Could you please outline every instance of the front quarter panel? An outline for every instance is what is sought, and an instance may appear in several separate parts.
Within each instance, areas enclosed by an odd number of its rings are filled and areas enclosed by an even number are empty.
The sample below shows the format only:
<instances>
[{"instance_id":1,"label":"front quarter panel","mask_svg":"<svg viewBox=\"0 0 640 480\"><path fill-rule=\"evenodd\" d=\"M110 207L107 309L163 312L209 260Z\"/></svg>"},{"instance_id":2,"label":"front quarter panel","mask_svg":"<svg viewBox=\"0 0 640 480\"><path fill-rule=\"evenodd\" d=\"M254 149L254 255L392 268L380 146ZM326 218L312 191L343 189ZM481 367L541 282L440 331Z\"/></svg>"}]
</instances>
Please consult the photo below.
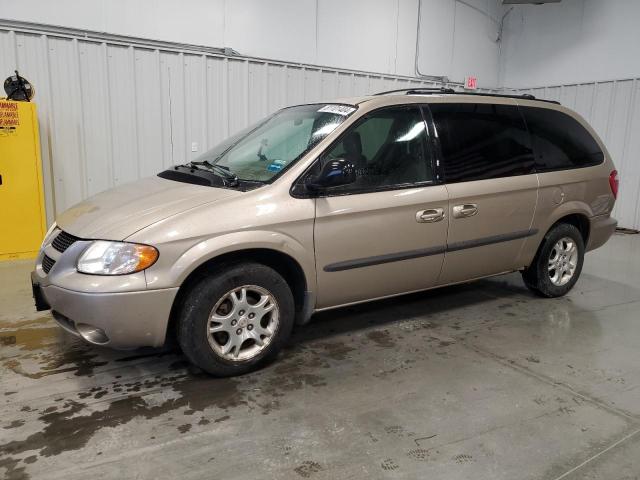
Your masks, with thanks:
<instances>
[{"instance_id":1,"label":"front quarter panel","mask_svg":"<svg viewBox=\"0 0 640 480\"><path fill-rule=\"evenodd\" d=\"M294 199L289 194L287 185L273 184L225 201L195 209L159 222L144 229L131 236L126 240L152 245L159 249L160 256L156 264L145 271L148 289L179 287L191 272L207 261L226 253L258 248L275 250L288 255L298 262L305 274L308 290L314 291L316 282L313 240L314 199Z\"/></svg>"},{"instance_id":2,"label":"front quarter panel","mask_svg":"<svg viewBox=\"0 0 640 480\"><path fill-rule=\"evenodd\" d=\"M207 261L224 254L239 251L253 249L269 249L284 253L296 260L305 272L305 276L308 284L306 288L315 291L315 275L314 266L305 248L297 239L281 232L262 230L252 230L228 233L199 241L195 243L177 258L175 262L166 270L147 271L147 283L149 288L162 288L181 285L191 272Z\"/></svg>"}]
</instances>

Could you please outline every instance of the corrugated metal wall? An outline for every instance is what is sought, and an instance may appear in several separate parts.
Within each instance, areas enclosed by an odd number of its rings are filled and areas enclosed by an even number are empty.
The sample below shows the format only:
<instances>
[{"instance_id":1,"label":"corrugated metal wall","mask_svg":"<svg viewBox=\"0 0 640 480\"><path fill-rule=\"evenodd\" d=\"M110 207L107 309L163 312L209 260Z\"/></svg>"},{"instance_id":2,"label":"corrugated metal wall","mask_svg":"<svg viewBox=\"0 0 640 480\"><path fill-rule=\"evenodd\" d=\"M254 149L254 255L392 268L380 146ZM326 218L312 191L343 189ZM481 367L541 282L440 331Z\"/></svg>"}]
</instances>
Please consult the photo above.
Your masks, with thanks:
<instances>
[{"instance_id":1,"label":"corrugated metal wall","mask_svg":"<svg viewBox=\"0 0 640 480\"><path fill-rule=\"evenodd\" d=\"M515 92L533 94L535 97L560 101L564 105L576 111L586 118L602 138L611 154L620 175L620 193L614 212L620 226L631 228L640 229L640 78L611 81L564 85L515 90Z\"/></svg>"},{"instance_id":2,"label":"corrugated metal wall","mask_svg":"<svg viewBox=\"0 0 640 480\"><path fill-rule=\"evenodd\" d=\"M159 172L167 166L188 161L235 131L284 106L370 93L395 88L437 86L433 83L407 77L399 77L219 54L202 47L170 45L112 36L67 31L54 27L50 29L16 28L14 24L0 22L0 72L9 75L16 68L35 85L40 121L42 152L48 222L52 221L55 214L91 195L111 187ZM191 152L195 142L199 152Z\"/></svg>"},{"instance_id":3,"label":"corrugated metal wall","mask_svg":"<svg viewBox=\"0 0 640 480\"><path fill-rule=\"evenodd\" d=\"M83 199L102 190L155 173L172 164L187 162L235 131L283 106L371 93L388 89L439 85L418 79L235 56L226 56L211 49L167 44L92 33L71 32L57 28L16 28L14 24L0 22L0 73L10 74L16 68L35 85L40 121L42 154L48 222L60 212ZM629 80L556 86L521 90L541 98L556 99L585 116L605 140L621 175L621 193L615 212L622 226L640 229L640 94L640 80ZM191 152L194 141L199 152Z\"/></svg>"}]
</instances>

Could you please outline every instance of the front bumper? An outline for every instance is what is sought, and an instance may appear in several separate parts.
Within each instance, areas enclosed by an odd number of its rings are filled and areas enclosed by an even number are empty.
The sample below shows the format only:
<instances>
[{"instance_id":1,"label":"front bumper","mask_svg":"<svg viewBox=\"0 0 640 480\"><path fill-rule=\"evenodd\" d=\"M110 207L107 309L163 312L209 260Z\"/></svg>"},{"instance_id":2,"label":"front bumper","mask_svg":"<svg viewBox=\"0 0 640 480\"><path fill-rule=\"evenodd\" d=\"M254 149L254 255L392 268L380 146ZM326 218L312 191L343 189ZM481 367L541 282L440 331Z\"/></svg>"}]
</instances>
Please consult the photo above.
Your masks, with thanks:
<instances>
[{"instance_id":1,"label":"front bumper","mask_svg":"<svg viewBox=\"0 0 640 480\"><path fill-rule=\"evenodd\" d=\"M148 289L144 272L119 276L102 276L77 273L76 260L91 241L77 240L62 253L55 250L48 241L39 255L31 278L36 309L51 309L54 317L61 327L91 343L116 348L131 348L145 346L159 346L164 343L171 310L178 288ZM45 255L53 260L53 265L45 270L42 265Z\"/></svg>"},{"instance_id":2,"label":"front bumper","mask_svg":"<svg viewBox=\"0 0 640 480\"><path fill-rule=\"evenodd\" d=\"M41 286L37 283L38 277L34 271L32 278L35 292L40 292L41 297L52 309L54 318L62 328L71 333L81 337L90 343L117 348L131 348L145 346L160 346L164 343L170 313L178 288L118 293L87 293L70 290L53 285Z\"/></svg>"}]
</instances>

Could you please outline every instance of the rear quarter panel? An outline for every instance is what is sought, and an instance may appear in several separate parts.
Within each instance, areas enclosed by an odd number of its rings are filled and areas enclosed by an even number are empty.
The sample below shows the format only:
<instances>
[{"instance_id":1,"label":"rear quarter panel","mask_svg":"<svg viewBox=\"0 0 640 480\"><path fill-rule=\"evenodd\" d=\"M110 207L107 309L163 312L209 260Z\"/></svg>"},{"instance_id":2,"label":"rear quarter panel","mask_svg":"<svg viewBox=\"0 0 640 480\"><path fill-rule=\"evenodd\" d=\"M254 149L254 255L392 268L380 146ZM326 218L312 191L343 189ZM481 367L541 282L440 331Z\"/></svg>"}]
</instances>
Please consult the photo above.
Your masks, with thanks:
<instances>
[{"instance_id":1,"label":"rear quarter panel","mask_svg":"<svg viewBox=\"0 0 640 480\"><path fill-rule=\"evenodd\" d=\"M591 126L579 114L559 105L547 104L546 108L560 111L572 117L585 127L598 143L604 154L604 162L597 166L539 173L539 183L538 200L532 226L539 231L536 235L527 239L522 258L527 267L533 259L542 240L551 227L560 219L570 214L581 214L586 216L592 223L596 218L609 217L615 203L615 199L609 185L609 176L614 167L611 157L605 145ZM523 100L517 102L523 106L540 107L540 103Z\"/></svg>"}]
</instances>

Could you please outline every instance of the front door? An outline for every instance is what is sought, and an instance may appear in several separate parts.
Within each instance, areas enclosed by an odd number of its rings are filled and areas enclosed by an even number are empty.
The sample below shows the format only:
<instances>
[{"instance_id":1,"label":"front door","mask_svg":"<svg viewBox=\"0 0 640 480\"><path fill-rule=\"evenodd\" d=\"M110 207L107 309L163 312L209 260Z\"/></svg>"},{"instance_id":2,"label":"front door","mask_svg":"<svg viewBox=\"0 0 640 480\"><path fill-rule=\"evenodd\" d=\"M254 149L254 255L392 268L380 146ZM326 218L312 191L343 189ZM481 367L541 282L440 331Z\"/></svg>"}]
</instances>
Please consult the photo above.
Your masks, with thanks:
<instances>
[{"instance_id":1,"label":"front door","mask_svg":"<svg viewBox=\"0 0 640 480\"><path fill-rule=\"evenodd\" d=\"M420 109L415 107L395 107L375 111L367 115L344 134L319 161L321 163L333 158L344 157L356 165L357 177L356 183L330 190L316 200L315 243L318 289L317 308L324 308L428 288L436 284L442 265L447 234L447 195L445 186L435 184L433 160L425 123Z\"/></svg>"},{"instance_id":2,"label":"front door","mask_svg":"<svg viewBox=\"0 0 640 480\"><path fill-rule=\"evenodd\" d=\"M440 155L449 196L449 235L440 284L452 283L522 268L521 253L525 240L536 233L531 227L537 200L538 180L533 168L533 158L528 132L516 105L467 102L469 103L438 103L429 105L440 146Z\"/></svg>"}]
</instances>

